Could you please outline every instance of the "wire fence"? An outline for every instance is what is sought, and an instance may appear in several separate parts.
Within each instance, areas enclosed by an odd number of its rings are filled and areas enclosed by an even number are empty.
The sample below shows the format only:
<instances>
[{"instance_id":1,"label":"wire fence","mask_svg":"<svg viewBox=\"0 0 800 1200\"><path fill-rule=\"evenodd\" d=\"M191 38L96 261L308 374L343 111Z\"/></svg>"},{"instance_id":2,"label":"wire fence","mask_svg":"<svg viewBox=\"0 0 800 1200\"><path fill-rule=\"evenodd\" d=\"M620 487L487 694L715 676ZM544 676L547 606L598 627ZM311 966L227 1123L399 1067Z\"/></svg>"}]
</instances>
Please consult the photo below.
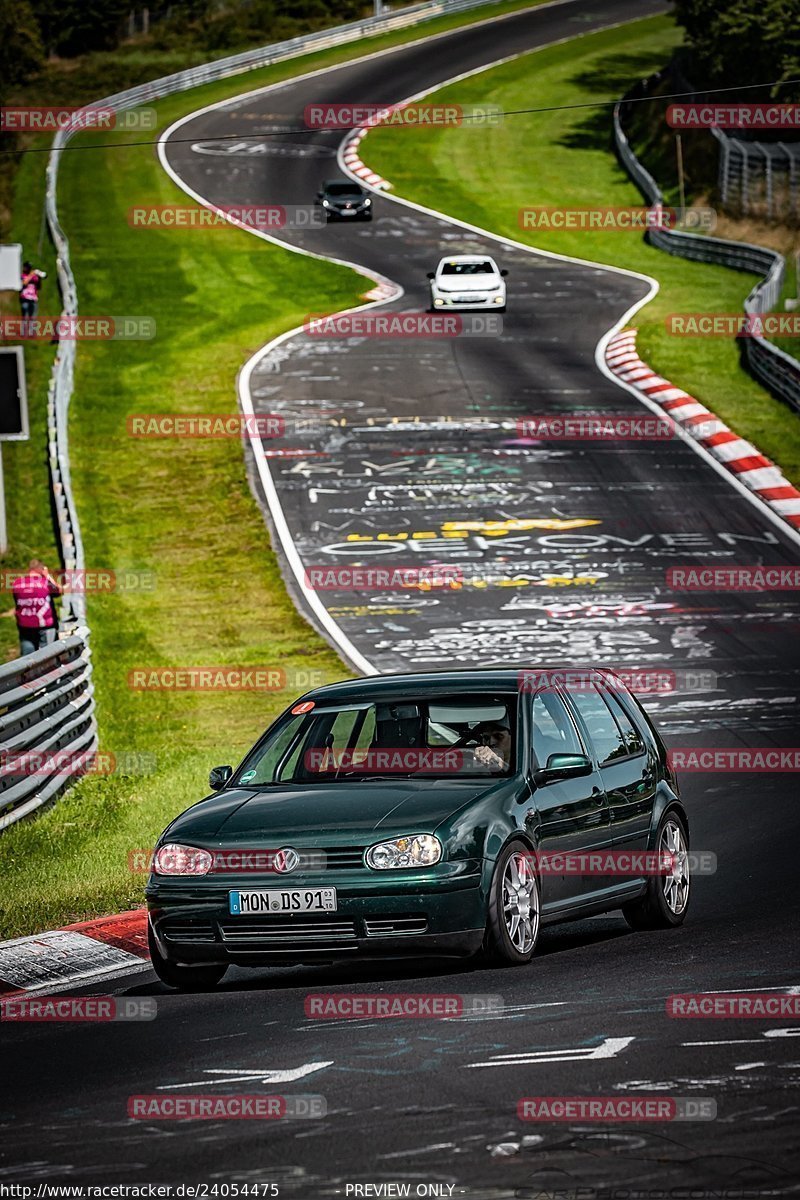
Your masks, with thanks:
<instances>
[{"instance_id":1,"label":"wire fence","mask_svg":"<svg viewBox=\"0 0 800 1200\"><path fill-rule=\"evenodd\" d=\"M762 142L730 135L713 126L710 131L720 145L718 187L721 199L726 208L745 216L757 216L766 218L800 219L800 143Z\"/></svg>"}]
</instances>

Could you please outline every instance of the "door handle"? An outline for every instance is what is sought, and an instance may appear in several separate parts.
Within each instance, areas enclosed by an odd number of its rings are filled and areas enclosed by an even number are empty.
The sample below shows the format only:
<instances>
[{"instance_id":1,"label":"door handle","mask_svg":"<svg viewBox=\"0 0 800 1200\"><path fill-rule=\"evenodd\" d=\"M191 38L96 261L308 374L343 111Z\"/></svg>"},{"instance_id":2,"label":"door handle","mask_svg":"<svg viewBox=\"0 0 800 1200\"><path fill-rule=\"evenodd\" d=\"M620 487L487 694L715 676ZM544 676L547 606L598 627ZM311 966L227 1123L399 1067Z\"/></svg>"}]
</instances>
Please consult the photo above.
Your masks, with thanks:
<instances>
[{"instance_id":1,"label":"door handle","mask_svg":"<svg viewBox=\"0 0 800 1200\"><path fill-rule=\"evenodd\" d=\"M595 802L599 804L603 803L604 797L604 792L596 786L592 788L592 796L595 800Z\"/></svg>"}]
</instances>

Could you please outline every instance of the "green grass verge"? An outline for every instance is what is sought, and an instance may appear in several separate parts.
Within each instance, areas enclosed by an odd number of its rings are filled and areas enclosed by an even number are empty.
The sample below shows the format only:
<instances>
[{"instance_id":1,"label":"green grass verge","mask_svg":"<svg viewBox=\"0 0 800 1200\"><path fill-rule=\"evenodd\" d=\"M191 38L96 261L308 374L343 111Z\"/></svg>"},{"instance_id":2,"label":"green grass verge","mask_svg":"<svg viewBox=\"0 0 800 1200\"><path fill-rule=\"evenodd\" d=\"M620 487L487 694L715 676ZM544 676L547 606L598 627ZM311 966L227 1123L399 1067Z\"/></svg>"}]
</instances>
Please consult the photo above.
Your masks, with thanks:
<instances>
[{"instance_id":1,"label":"green grass verge","mask_svg":"<svg viewBox=\"0 0 800 1200\"><path fill-rule=\"evenodd\" d=\"M86 778L39 818L12 827L0 837L0 868L3 878L0 937L16 936L142 903L143 877L128 871L128 853L151 845L166 821L204 793L209 766L236 760L296 692L136 693L127 686L128 671L142 665L268 665L293 673L313 671L321 682L349 674L334 652L299 616L288 598L258 509L247 486L239 441L147 441L128 438L125 418L136 413L236 412L235 379L238 369L260 345L314 311L351 306L371 284L347 269L297 256L231 228L208 232L132 230L125 217L132 201L163 203L187 200L162 171L152 145L70 152L61 158L60 217L69 237L82 314L153 315L159 334L153 342L80 344L70 423L72 473L89 566L154 573L155 589L89 598L101 745L112 753L137 750L155 756L155 773ZM44 405L53 348L30 344L26 349L32 425L31 441L4 447L12 545L1 566L14 571L33 554L56 561L49 511ZM159 128L209 102L423 35L417 30L317 54L194 90L157 104ZM14 239L33 250L39 234L45 155L29 155L16 176ZM45 242L40 262L51 273L39 312L56 312L53 257ZM425 35L485 16L481 11L426 24ZM13 621L0 622L2 653L11 658L16 646ZM514 3L491 8L494 12L529 6ZM120 144L138 141L138 134L120 135Z\"/></svg>"},{"instance_id":2,"label":"green grass verge","mask_svg":"<svg viewBox=\"0 0 800 1200\"><path fill-rule=\"evenodd\" d=\"M524 206L589 207L639 205L642 199L613 154L610 107L510 114L502 125L489 129L446 128L413 130L414 154L408 154L409 129L391 125L371 131L361 153L368 165L392 182L398 194L500 234L552 251L642 271L660 280L660 294L635 317L640 355L657 371L699 398L740 434L775 461L796 485L800 480L800 424L795 413L760 387L740 366L738 349L732 339L680 338L666 333L665 316L679 312L738 312L756 277L722 268L692 263L647 246L640 234L619 231L522 229L517 215ZM680 37L669 17L649 18L536 52L436 92L437 101L497 103L507 111L608 101L620 97L634 80L664 65Z\"/></svg>"}]
</instances>

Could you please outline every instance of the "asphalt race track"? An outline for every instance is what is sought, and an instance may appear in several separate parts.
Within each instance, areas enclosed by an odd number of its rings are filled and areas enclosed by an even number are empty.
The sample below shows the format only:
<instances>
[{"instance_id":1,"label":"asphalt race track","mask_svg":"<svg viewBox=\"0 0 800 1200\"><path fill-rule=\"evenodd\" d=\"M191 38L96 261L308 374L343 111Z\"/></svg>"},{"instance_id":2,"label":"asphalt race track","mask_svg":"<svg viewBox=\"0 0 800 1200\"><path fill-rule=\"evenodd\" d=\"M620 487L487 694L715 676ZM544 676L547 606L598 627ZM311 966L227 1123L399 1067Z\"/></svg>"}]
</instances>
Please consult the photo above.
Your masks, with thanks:
<instances>
[{"instance_id":1,"label":"asphalt race track","mask_svg":"<svg viewBox=\"0 0 800 1200\"><path fill-rule=\"evenodd\" d=\"M796 860L799 796L790 772L683 774L694 847L717 855L717 873L696 878L691 916L678 932L633 934L617 914L545 930L532 966L508 971L437 963L230 972L216 993L176 996L141 974L88 990L157 998L158 1018L148 1023L7 1026L2 1069L15 1086L3 1103L1 1181L277 1183L281 1197L345 1196L347 1184L445 1184L442 1195L497 1198L615 1187L648 1194L689 1186L731 1196L799 1191L797 1029L790 1020L676 1020L664 1012L670 993L798 989ZM405 292L375 312L425 310L428 272L445 252L487 251L508 269L509 300L501 337L327 340L300 332L263 356L252 369L249 387L256 412L281 414L291 455L269 458L277 496L302 565L457 566L464 574L461 589L429 592L323 592L327 635L379 672L477 664L654 666L676 672L679 690L644 698L671 747L787 747L795 744L800 673L797 600L790 592L680 593L667 588L666 571L676 565L796 564L799 544L684 441L530 442L516 436L516 417L582 410L641 416L643 404L598 371L594 350L605 333L649 291L644 279L508 247L380 195L372 223L276 232L286 243L362 266ZM216 107L179 125L164 151L171 169L192 192L215 204L310 204L322 178L335 177L342 132L296 132L310 102L394 102L514 53L664 8L647 0L569 0L347 65ZM145 1122L126 1117L128 1096L270 1091L324 1095L327 1117L283 1121ZM515 1112L523 1096L665 1095L717 1102L717 1119L629 1125L521 1122ZM368 992L500 995L502 1010L453 1020L319 1021L303 1013L308 991ZM286 564L287 581L308 616L307 602Z\"/></svg>"}]
</instances>

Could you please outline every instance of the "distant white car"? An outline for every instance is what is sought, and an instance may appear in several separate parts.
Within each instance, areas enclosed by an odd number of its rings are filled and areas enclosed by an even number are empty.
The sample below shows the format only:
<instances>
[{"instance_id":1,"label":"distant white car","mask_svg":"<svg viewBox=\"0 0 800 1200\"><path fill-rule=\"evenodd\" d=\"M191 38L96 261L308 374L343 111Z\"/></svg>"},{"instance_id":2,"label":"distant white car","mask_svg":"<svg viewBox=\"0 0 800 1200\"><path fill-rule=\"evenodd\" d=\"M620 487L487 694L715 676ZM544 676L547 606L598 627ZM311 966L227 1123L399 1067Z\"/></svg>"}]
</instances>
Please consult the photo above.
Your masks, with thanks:
<instances>
[{"instance_id":1,"label":"distant white car","mask_svg":"<svg viewBox=\"0 0 800 1200\"><path fill-rule=\"evenodd\" d=\"M503 278L508 274L507 270L500 270L492 257L477 255L459 255L442 258L435 272L429 273L432 309L487 309L504 312L506 308L506 286Z\"/></svg>"}]
</instances>

